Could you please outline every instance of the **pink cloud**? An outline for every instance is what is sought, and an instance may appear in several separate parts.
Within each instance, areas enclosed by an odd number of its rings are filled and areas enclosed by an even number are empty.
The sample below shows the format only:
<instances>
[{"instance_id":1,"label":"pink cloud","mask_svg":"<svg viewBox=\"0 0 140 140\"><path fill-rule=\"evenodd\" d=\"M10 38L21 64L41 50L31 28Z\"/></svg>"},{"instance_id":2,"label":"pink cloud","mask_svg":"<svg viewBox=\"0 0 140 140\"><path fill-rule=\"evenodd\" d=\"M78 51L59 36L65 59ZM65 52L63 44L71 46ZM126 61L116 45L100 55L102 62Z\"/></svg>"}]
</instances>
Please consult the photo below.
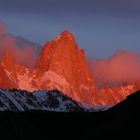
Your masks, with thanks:
<instances>
[{"instance_id":1,"label":"pink cloud","mask_svg":"<svg viewBox=\"0 0 140 140\"><path fill-rule=\"evenodd\" d=\"M116 84L126 82L134 82L138 80L140 80L140 55L134 52L128 51L117 51L111 58L105 59L101 59L93 61L90 61L90 66L92 74L93 77L97 84L97 85L112 84Z\"/></svg>"}]
</instances>

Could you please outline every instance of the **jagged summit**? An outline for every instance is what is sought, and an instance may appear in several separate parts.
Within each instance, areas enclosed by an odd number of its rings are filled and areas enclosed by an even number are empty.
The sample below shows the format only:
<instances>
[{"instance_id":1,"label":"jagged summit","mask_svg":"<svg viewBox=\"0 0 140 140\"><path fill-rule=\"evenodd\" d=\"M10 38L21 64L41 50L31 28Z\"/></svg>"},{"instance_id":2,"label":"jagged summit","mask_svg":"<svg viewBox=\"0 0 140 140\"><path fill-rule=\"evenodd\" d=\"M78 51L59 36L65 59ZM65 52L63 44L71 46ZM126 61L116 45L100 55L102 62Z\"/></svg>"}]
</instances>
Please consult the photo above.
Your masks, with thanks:
<instances>
[{"instance_id":1,"label":"jagged summit","mask_svg":"<svg viewBox=\"0 0 140 140\"><path fill-rule=\"evenodd\" d=\"M64 45L66 46L64 47L73 47L77 48L78 47L74 36L70 31L66 30L64 31L57 36L56 38L51 41L52 44L52 41L55 45L55 43L60 44L60 43Z\"/></svg>"},{"instance_id":2,"label":"jagged summit","mask_svg":"<svg viewBox=\"0 0 140 140\"><path fill-rule=\"evenodd\" d=\"M51 41L46 43L43 48L39 58L38 65L38 67L42 68L43 69L44 69L42 65L45 65L46 68L45 71L48 69L48 65L50 65L50 61L56 61L60 59L61 59L62 63L66 60L64 59L67 58L70 56L72 57L73 55L77 55L77 54L79 50L79 49L76 42L74 37L71 32L70 32L66 30L64 31L54 39Z\"/></svg>"},{"instance_id":3,"label":"jagged summit","mask_svg":"<svg viewBox=\"0 0 140 140\"><path fill-rule=\"evenodd\" d=\"M70 31L66 30L62 32L61 35L62 38L71 40L75 40L73 35Z\"/></svg>"},{"instance_id":4,"label":"jagged summit","mask_svg":"<svg viewBox=\"0 0 140 140\"><path fill-rule=\"evenodd\" d=\"M72 32L68 31L70 30L65 30L60 34L63 35L68 35L69 37L69 35L73 36Z\"/></svg>"},{"instance_id":5,"label":"jagged summit","mask_svg":"<svg viewBox=\"0 0 140 140\"><path fill-rule=\"evenodd\" d=\"M59 90L63 91L63 92L68 94L71 97L75 99L80 101L81 99L85 102L86 102L91 98L93 93L95 89L95 85L91 77L87 63L85 53L83 49L79 49L73 35L68 31L64 31L55 39L46 44L43 49L38 61L38 65L37 67L39 71L44 72L48 71L50 75L54 75L52 76L55 80L56 79L60 79L58 77L63 77L63 82L58 84L60 85ZM56 86L53 82L52 87L53 88ZM54 73L58 75L56 76Z\"/></svg>"}]
</instances>

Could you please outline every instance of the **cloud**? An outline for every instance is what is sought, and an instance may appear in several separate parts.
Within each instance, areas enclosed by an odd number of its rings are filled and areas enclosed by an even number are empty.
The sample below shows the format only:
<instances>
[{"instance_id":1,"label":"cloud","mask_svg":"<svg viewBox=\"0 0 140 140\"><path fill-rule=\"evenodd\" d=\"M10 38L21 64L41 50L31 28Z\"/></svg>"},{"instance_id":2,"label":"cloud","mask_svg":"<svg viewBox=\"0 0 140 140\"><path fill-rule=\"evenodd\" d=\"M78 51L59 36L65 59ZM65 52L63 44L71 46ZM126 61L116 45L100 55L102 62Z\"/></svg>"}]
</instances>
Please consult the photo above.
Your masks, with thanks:
<instances>
[{"instance_id":1,"label":"cloud","mask_svg":"<svg viewBox=\"0 0 140 140\"><path fill-rule=\"evenodd\" d=\"M112 85L120 84L125 82L129 82L129 83L138 81L139 79L140 81L140 56L138 53L129 51L118 51L111 57L107 59L99 59L94 61L90 60L89 64L91 69L92 75L98 86L102 86L107 84Z\"/></svg>"},{"instance_id":2,"label":"cloud","mask_svg":"<svg viewBox=\"0 0 140 140\"><path fill-rule=\"evenodd\" d=\"M29 67L33 67L36 61L37 57L36 49L38 46L38 44L32 43L30 41L30 43L24 39L17 37L13 35L8 34L6 31L6 25L2 22L0 22L0 60L4 57L5 53L9 50L10 51L9 55L11 54L15 59L15 63L23 65Z\"/></svg>"},{"instance_id":3,"label":"cloud","mask_svg":"<svg viewBox=\"0 0 140 140\"><path fill-rule=\"evenodd\" d=\"M4 22L0 22L0 35L1 37L4 33L5 35L6 29L6 24Z\"/></svg>"}]
</instances>

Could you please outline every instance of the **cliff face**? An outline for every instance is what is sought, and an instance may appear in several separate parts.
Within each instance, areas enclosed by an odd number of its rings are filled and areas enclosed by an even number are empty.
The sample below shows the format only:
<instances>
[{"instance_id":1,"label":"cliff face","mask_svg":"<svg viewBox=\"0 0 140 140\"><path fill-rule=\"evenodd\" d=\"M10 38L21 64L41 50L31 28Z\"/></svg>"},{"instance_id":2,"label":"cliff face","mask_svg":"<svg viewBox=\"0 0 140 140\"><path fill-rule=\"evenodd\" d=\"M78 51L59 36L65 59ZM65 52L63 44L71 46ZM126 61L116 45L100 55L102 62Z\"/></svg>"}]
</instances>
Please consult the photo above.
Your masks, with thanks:
<instances>
[{"instance_id":1,"label":"cliff face","mask_svg":"<svg viewBox=\"0 0 140 140\"><path fill-rule=\"evenodd\" d=\"M95 85L92 80L87 64L86 59L85 53L83 49L79 49L75 40L73 36L70 32L66 31L65 31L62 33L56 38L50 42L47 43L43 49L38 62L37 67L37 68L40 73L46 72L47 71L52 72L64 78L67 83L67 90L63 91L73 98L77 100L81 101L81 98L84 102L84 100L88 101L87 100L91 99L92 95L95 90Z\"/></svg>"},{"instance_id":2,"label":"cliff face","mask_svg":"<svg viewBox=\"0 0 140 140\"><path fill-rule=\"evenodd\" d=\"M4 54L0 64L0 88L9 89L14 88L18 88L18 83L16 75L15 65L15 61L13 55L12 56L12 52L9 51L11 50L6 50L5 54Z\"/></svg>"}]
</instances>

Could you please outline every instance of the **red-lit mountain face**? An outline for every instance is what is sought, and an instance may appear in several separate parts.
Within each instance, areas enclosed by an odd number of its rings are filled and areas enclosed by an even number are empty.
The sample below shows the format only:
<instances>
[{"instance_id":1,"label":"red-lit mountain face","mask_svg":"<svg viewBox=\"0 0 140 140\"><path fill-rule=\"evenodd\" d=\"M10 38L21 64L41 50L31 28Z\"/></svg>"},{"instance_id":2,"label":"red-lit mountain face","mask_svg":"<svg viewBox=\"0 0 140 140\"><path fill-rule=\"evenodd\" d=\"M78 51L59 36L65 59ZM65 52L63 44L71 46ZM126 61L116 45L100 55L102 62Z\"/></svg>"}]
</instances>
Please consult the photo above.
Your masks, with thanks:
<instances>
[{"instance_id":1,"label":"red-lit mountain face","mask_svg":"<svg viewBox=\"0 0 140 140\"><path fill-rule=\"evenodd\" d=\"M65 93L69 96L79 101L86 102L91 99L93 94L92 94L95 90L95 85L92 80L87 64L86 59L86 57L83 49L79 49L73 36L70 32L66 31L65 30L62 34L52 41L47 43L44 47L37 63L36 69L38 74L44 74L45 79L43 78L44 81L40 86L41 89L52 89L56 88Z\"/></svg>"},{"instance_id":2,"label":"red-lit mountain face","mask_svg":"<svg viewBox=\"0 0 140 140\"><path fill-rule=\"evenodd\" d=\"M17 89L21 89L29 91L40 90L46 90L57 89L71 97L77 101L95 105L111 105L119 102L126 98L130 94L139 89L139 83L135 84L131 84L123 85L120 87L114 88L106 87L100 90L96 90L94 81L91 76L87 63L85 53L83 49L79 49L75 40L72 34L67 31L65 31L62 33L52 41L46 43L42 50L34 69L30 69L15 63L15 61L11 54L7 49L0 64L0 74L1 72L0 81L0 88L9 89L15 88Z\"/></svg>"}]
</instances>

